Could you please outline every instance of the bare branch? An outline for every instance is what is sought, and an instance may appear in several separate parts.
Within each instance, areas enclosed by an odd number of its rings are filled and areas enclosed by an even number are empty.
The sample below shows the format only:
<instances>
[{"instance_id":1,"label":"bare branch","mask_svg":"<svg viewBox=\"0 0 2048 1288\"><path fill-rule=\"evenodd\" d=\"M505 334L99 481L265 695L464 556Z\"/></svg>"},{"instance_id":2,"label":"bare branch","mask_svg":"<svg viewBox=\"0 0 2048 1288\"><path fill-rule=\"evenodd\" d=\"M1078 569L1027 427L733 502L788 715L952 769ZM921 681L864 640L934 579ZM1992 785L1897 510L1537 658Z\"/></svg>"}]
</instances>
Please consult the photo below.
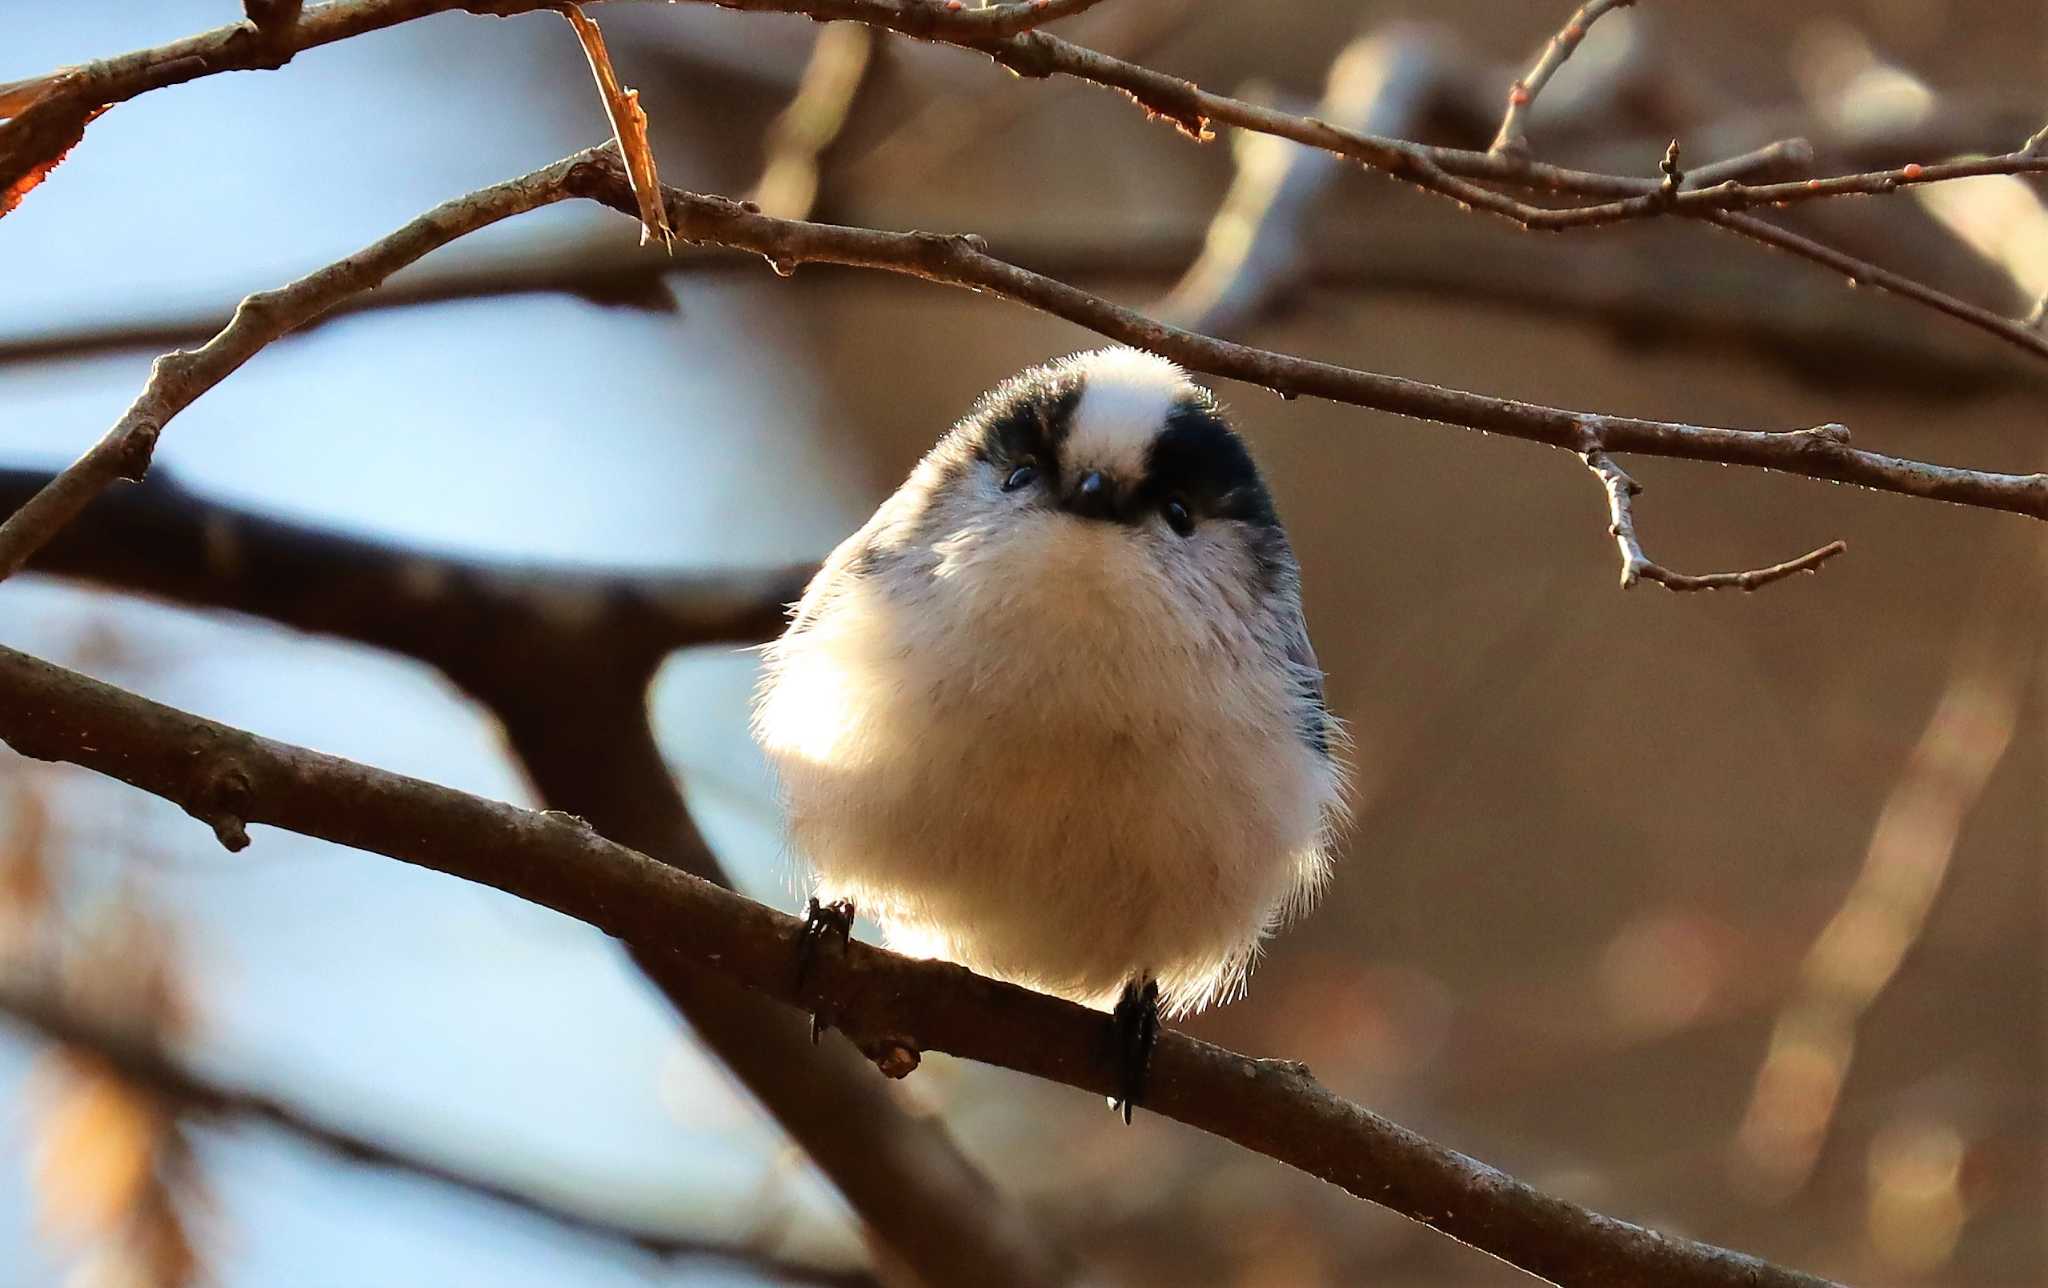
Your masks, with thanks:
<instances>
[{"instance_id":1,"label":"bare branch","mask_svg":"<svg viewBox=\"0 0 2048 1288\"><path fill-rule=\"evenodd\" d=\"M1531 69L1510 88L1507 107L1497 134L1489 149L1492 153L1526 157L1530 152L1526 129L1526 119L1536 99L1562 65L1570 58L1595 22L1610 11L1631 6L1636 0L1587 0L1548 42Z\"/></svg>"},{"instance_id":2,"label":"bare branch","mask_svg":"<svg viewBox=\"0 0 2048 1288\"><path fill-rule=\"evenodd\" d=\"M554 1204L526 1191L378 1141L339 1126L273 1096L227 1085L201 1074L138 1031L87 1015L47 989L24 987L0 979L0 1014L69 1048L89 1051L124 1079L174 1102L182 1111L226 1123L251 1122L275 1129L350 1162L396 1171L480 1197L580 1236L621 1245L663 1260L712 1259L740 1263L779 1282L858 1288L875 1283L869 1273L791 1263L747 1248L630 1227Z\"/></svg>"},{"instance_id":3,"label":"bare branch","mask_svg":"<svg viewBox=\"0 0 2048 1288\"><path fill-rule=\"evenodd\" d=\"M1200 372L1262 386L1285 396L1306 395L1583 452L1589 442L1606 450L1746 465L2048 519L2048 474L1997 474L1902 459L1850 448L1840 436L1738 430L1579 412L1451 389L1398 377L1299 358L1184 331L989 255L978 237L885 232L773 219L727 200L667 189L671 218L683 237L748 251L784 265L818 262L885 270L1001 295L1131 345L1152 350ZM585 154L566 180L578 192L630 212L630 196L614 158L601 151Z\"/></svg>"},{"instance_id":4,"label":"bare branch","mask_svg":"<svg viewBox=\"0 0 2048 1288\"><path fill-rule=\"evenodd\" d=\"M1967 302L1899 274L1770 223L1756 215L1717 212L1706 216L1708 221L1751 239L1812 261L1844 275L1851 284L1873 286L1921 304L1998 337L2039 356L2048 357L2048 337L2025 322Z\"/></svg>"},{"instance_id":5,"label":"bare branch","mask_svg":"<svg viewBox=\"0 0 2048 1288\"><path fill-rule=\"evenodd\" d=\"M915 37L967 45L1016 37L1049 23L1088 11L1103 0L1028 0L972 6L960 0L690 0L733 10L801 15L818 21L853 20Z\"/></svg>"},{"instance_id":6,"label":"bare branch","mask_svg":"<svg viewBox=\"0 0 2048 1288\"><path fill-rule=\"evenodd\" d=\"M972 9L924 0L687 0L747 11L800 14L818 21L850 20L980 52L1020 75L1036 79L1063 74L1123 93L1143 108L1197 138L1206 138L1212 121L1281 137L1338 154L1530 228L1555 229L1677 212L1699 213L1895 189L1899 186L1973 175L2048 170L2048 154L2025 147L2002 156L1756 187L1725 183L1683 194L1675 205L1657 202L1658 181L1555 167L1489 151L1427 146L1353 131L1204 90L1188 81L1067 42L1035 27L1093 6L1098 0L1040 0ZM144 92L218 72L280 66L295 52L455 8L505 17L556 6L561 0L335 0L304 13L287 40L267 48L249 23L231 25L158 46L0 87L0 102L34 102L63 107L120 102ZM1519 201L1468 181L1502 182L1530 190L1622 198L1602 205L1555 210ZM0 184L37 160L13 125L0 126Z\"/></svg>"},{"instance_id":7,"label":"bare branch","mask_svg":"<svg viewBox=\"0 0 2048 1288\"><path fill-rule=\"evenodd\" d=\"M160 45L0 85L0 118L14 118L0 127L0 191L50 157L50 121L127 100L142 93L223 72L284 67L299 52L439 13L459 10L494 16L513 16L559 6L562 0L337 0L303 9L301 3L257 0L248 21L226 25ZM972 9L931 0L818 0L805 4L756 0L691 0L735 9L803 13L820 20L855 19L920 37L964 44L1014 38L1044 24L1086 11L1101 0L1031 0Z\"/></svg>"},{"instance_id":8,"label":"bare branch","mask_svg":"<svg viewBox=\"0 0 2048 1288\"><path fill-rule=\"evenodd\" d=\"M679 646L754 643L777 631L811 568L679 575L547 569L437 556L204 501L158 474L141 485L101 497L87 516L41 551L29 567L200 607L240 612L378 647L434 665L493 712L542 800L657 859L709 880L726 879L697 831L649 731L645 689L662 658ZM699 1036L784 1126L882 1240L932 1282L952 1282L972 1271L984 1282L1045 1288L1074 1281L1063 1253L967 1161L938 1119L906 1112L843 1042L812 1046L804 1023L670 954L654 950L635 957ZM44 475L0 470L0 511L36 490Z\"/></svg>"},{"instance_id":9,"label":"bare branch","mask_svg":"<svg viewBox=\"0 0 2048 1288\"><path fill-rule=\"evenodd\" d=\"M1795 559L1765 568L1739 572L1690 575L1676 572L1648 558L1637 534L1632 500L1642 490L1639 484L1604 452L1596 448L1583 453L1587 465L1603 485L1608 498L1610 518L1609 533L1614 536L1622 558L1621 585L1625 590L1644 578L1677 592L1732 588L1750 591L1800 572L1813 572L1825 561L1846 551L1846 543L1838 540Z\"/></svg>"},{"instance_id":10,"label":"bare branch","mask_svg":"<svg viewBox=\"0 0 2048 1288\"><path fill-rule=\"evenodd\" d=\"M1775 175L1790 172L1804 173L1812 166L1816 155L1814 145L1806 138L1796 137L1773 141L1746 152L1695 168L1686 177L1687 186L1697 188L1731 180L1742 180L1758 175Z\"/></svg>"},{"instance_id":11,"label":"bare branch","mask_svg":"<svg viewBox=\"0 0 2048 1288\"><path fill-rule=\"evenodd\" d=\"M745 10L803 14L817 20L848 19L982 52L1023 77L1067 75L1124 93L1150 113L1174 123L1192 138L1207 139L1212 121L1230 124L1343 155L1467 206L1512 220L1524 228L1554 231L1674 213L1700 216L1825 197L1893 191L1901 185L1988 174L2012 174L2048 170L2048 159L2029 144L2000 156L1782 184L1747 186L1734 179L1667 195L1658 181L1580 171L1532 162L1507 150L1481 152L1431 147L1374 136L1204 91L1192 83L1027 29L1090 6L1046 0L974 10L922 0L692 0ZM457 7L506 16L560 4L555 0L339 0L304 14L282 39L269 39L246 23L11 86L0 97L34 99L19 117L0 125L0 191L13 189L77 140L85 111L215 71L280 66L300 49ZM1561 209L1531 204L1485 186L1488 182L1613 200ZM1968 321L1967 304L1941 310ZM1922 302L1936 293L1923 286L1911 295Z\"/></svg>"},{"instance_id":12,"label":"bare branch","mask_svg":"<svg viewBox=\"0 0 2048 1288\"><path fill-rule=\"evenodd\" d=\"M388 650L434 665L470 691L496 687L497 653L491 641L518 641L504 664L531 679L558 662L584 655L614 673L650 672L668 654L683 647L760 642L782 627L785 606L799 596L813 566L673 574L593 568L549 570L522 563L446 556L253 511L191 493L159 469L142 484L106 494L29 562L27 571L61 575L194 607L227 610ZM0 514L10 513L49 481L47 472L0 468Z\"/></svg>"},{"instance_id":13,"label":"bare branch","mask_svg":"<svg viewBox=\"0 0 2048 1288\"><path fill-rule=\"evenodd\" d=\"M142 479L160 433L169 420L277 338L330 308L341 299L373 288L398 269L454 239L505 218L563 198L562 180L573 163L564 162L447 202L360 251L280 289L245 297L228 326L197 351L175 351L158 359L142 392L110 430L91 448L0 527L0 581L16 572L31 554L117 478Z\"/></svg>"},{"instance_id":14,"label":"bare branch","mask_svg":"<svg viewBox=\"0 0 2048 1288\"><path fill-rule=\"evenodd\" d=\"M1115 1086L1099 1012L980 977L949 963L904 958L857 942L818 961L800 989L791 970L801 922L615 844L567 817L535 813L259 737L169 708L11 650L0 650L0 739L25 755L88 767L172 800L197 817L267 823L473 880L564 913L628 941L693 962L795 1007L830 1006L836 1024L879 1063L896 1063L919 1051L942 1050L1105 1095ZM1546 1195L1335 1096L1294 1063L1252 1059L1167 1031L1155 1052L1149 1105L1157 1111L1309 1172L1557 1283L1654 1283L1685 1288L1823 1288L1822 1280L1718 1248L1645 1230Z\"/></svg>"},{"instance_id":15,"label":"bare branch","mask_svg":"<svg viewBox=\"0 0 2048 1288\"><path fill-rule=\"evenodd\" d=\"M1340 229L1296 232L1309 243L1293 280L1297 286L1353 295L1409 293L1585 324L1635 348L1720 346L1804 384L1851 378L1858 388L1940 399L1942 405L2040 386L2039 370L2014 349L1968 344L1960 331L1905 327L1818 275L1788 277L1769 259L1728 258L1703 275L1692 259L1589 237L1559 244L1550 254L1532 255L1516 241L1354 221ZM292 332L299 337L338 317L453 300L561 292L608 307L668 309L670 277L754 272L754 265L715 248L679 247L673 259L648 255L625 240L602 234L427 259L368 294L352 297ZM1001 237L1007 259L1040 273L1101 290L1124 283L1143 296L1167 290L1204 251L1203 226L1174 220L1149 235L1107 237L1019 228ZM202 341L227 323L227 311L180 311L0 337L0 367ZM1254 304L1272 289L1259 265L1245 262L1244 272L1221 283L1230 299ZM1224 335L1230 325L1197 326L1162 304L1161 320ZM1261 219L1259 237L1286 237L1286 230Z\"/></svg>"},{"instance_id":16,"label":"bare branch","mask_svg":"<svg viewBox=\"0 0 2048 1288\"><path fill-rule=\"evenodd\" d=\"M1473 393L1253 348L1173 327L989 255L980 238L858 229L773 218L737 202L666 189L668 221L684 239L751 251L786 273L805 262L832 263L894 272L998 294L1207 373L1265 386L1285 396L1309 395L1456 426L1489 431L1574 451L1632 452L1752 466L2048 519L2048 475L1997 474L1891 457L1848 447L1845 434L1767 433L1578 412ZM140 478L163 424L268 343L438 246L501 218L572 196L590 197L637 217L638 199L615 151L600 147L442 205L370 247L277 291L249 296L225 329L204 347L159 358L141 395L105 437L0 526L0 576L9 575L116 477Z\"/></svg>"}]
</instances>

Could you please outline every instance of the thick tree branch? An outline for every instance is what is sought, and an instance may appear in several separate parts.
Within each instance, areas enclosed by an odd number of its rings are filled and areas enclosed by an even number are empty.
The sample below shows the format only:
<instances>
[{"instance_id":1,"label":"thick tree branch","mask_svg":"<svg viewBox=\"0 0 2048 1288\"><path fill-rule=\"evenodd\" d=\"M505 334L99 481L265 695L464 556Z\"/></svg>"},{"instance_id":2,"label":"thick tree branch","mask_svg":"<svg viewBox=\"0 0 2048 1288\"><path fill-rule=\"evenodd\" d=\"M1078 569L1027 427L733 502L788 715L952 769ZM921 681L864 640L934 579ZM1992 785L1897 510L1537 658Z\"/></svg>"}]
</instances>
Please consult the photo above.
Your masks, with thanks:
<instances>
[{"instance_id":1,"label":"thick tree branch","mask_svg":"<svg viewBox=\"0 0 2048 1288\"><path fill-rule=\"evenodd\" d=\"M266 739L169 708L9 649L0 649L0 738L24 755L89 767L172 801L216 827L271 824L480 882L569 915L634 944L663 949L794 1007L830 1006L836 1022L880 1062L899 1066L917 1051L941 1050L1107 1095L1115 1079L1100 1012L979 977L948 963L912 960L858 943L819 961L800 990L792 965L801 922L625 848L565 816L536 813ZM1555 1199L1334 1096L1296 1064L1255 1060L1168 1031L1156 1051L1149 1105L1157 1111L1298 1167L1553 1281L1578 1285L1725 1285L1729 1288L1820 1288L1824 1281L1693 1241L1663 1236Z\"/></svg>"},{"instance_id":2,"label":"thick tree branch","mask_svg":"<svg viewBox=\"0 0 2048 1288\"><path fill-rule=\"evenodd\" d=\"M627 1247L665 1261L712 1260L735 1262L778 1282L857 1288L875 1283L868 1273L788 1262L748 1248L625 1226L549 1202L524 1190L361 1135L271 1095L229 1086L197 1071L145 1037L90 1016L46 990L22 987L0 979L0 1015L65 1046L91 1053L124 1079L171 1100L181 1111L226 1124L250 1122L277 1130L350 1162L399 1172L480 1197L573 1234Z\"/></svg>"},{"instance_id":3,"label":"thick tree branch","mask_svg":"<svg viewBox=\"0 0 2048 1288\"><path fill-rule=\"evenodd\" d=\"M1075 1266L960 1151L940 1117L908 1112L850 1043L838 1035L814 1046L808 1022L655 940L628 944L635 961L735 1075L772 1113L882 1239L929 1283L1067 1284L1079 1281ZM484 698L504 723L507 740L543 802L586 821L597 833L695 876L729 885L686 809L649 728L644 676L612 666L595 646L574 669L536 676L531 668Z\"/></svg>"},{"instance_id":4,"label":"thick tree branch","mask_svg":"<svg viewBox=\"0 0 2048 1288\"><path fill-rule=\"evenodd\" d=\"M327 634L426 661L470 689L518 684L574 658L644 677L670 652L693 646L754 643L773 635L813 570L809 564L752 571L671 574L590 568L539 568L519 563L445 556L211 501L157 470L147 482L107 494L32 560L28 568L203 608L251 614L294 629ZM0 514L10 513L49 481L48 472L0 468Z\"/></svg>"},{"instance_id":5,"label":"thick tree branch","mask_svg":"<svg viewBox=\"0 0 2048 1288\"><path fill-rule=\"evenodd\" d=\"M698 833L649 731L644 690L661 659L682 646L753 643L772 634L812 569L804 567L735 574L667 575L529 567L437 556L205 501L160 476L97 500L85 522L63 532L29 567L200 607L240 612L378 647L434 665L493 712L543 802L589 821L600 832L694 875L723 883L727 879ZM905 1113L844 1042L812 1047L805 1023L670 953L636 950L636 960L697 1032L844 1193L855 1210L906 1262L940 1283L972 1276L1000 1285L1059 1285L1073 1278L1064 1256L964 1158L937 1119ZM0 470L0 513L35 491L47 475Z\"/></svg>"}]
</instances>

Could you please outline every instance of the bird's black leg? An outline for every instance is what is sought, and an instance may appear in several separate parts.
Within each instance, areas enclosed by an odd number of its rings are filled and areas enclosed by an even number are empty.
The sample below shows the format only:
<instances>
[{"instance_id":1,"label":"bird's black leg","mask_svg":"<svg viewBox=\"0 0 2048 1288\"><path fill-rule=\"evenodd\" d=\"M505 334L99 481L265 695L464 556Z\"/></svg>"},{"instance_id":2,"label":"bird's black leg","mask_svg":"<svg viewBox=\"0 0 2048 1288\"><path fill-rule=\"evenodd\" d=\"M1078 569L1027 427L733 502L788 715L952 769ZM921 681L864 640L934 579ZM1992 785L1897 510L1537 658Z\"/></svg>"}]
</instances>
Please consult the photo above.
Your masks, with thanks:
<instances>
[{"instance_id":1,"label":"bird's black leg","mask_svg":"<svg viewBox=\"0 0 2048 1288\"><path fill-rule=\"evenodd\" d=\"M805 924L799 938L796 983L800 993L806 981L820 944L827 937L836 937L843 950L848 942L855 915L855 906L851 900L840 900L825 905L813 896L807 902ZM831 1026L829 1014L822 1009L812 1013L811 1038L815 1046L823 1031Z\"/></svg>"},{"instance_id":2,"label":"bird's black leg","mask_svg":"<svg viewBox=\"0 0 2048 1288\"><path fill-rule=\"evenodd\" d=\"M1133 1109L1143 1100L1149 1069L1149 1062L1159 1034L1158 984L1147 976L1127 983L1112 1015L1118 1093L1111 1105L1127 1125L1132 1121Z\"/></svg>"}]
</instances>

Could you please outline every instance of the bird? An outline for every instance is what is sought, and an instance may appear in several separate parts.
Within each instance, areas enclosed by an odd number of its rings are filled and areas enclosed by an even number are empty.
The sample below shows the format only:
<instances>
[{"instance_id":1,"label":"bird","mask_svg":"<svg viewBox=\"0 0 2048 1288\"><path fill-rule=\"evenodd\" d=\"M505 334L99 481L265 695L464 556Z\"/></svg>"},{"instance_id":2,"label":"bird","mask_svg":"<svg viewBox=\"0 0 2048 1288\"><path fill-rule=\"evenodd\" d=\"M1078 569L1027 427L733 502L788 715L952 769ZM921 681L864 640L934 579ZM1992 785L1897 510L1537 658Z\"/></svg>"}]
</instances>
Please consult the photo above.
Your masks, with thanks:
<instances>
[{"instance_id":1,"label":"bird","mask_svg":"<svg viewBox=\"0 0 2048 1288\"><path fill-rule=\"evenodd\" d=\"M1346 813L1345 730L1331 712L1304 618L1299 567L1265 481L1216 396L1166 357L1114 346L1066 356L1022 372L983 394L866 522L831 553L765 651L751 727L777 781L789 845L810 888L798 981L823 938L846 939L857 909L878 925L889 949L940 960L1109 1012L1114 1106L1127 1122L1142 1099L1159 1024L1240 997L1265 939L1309 909L1330 875L1332 845Z\"/></svg>"}]
</instances>

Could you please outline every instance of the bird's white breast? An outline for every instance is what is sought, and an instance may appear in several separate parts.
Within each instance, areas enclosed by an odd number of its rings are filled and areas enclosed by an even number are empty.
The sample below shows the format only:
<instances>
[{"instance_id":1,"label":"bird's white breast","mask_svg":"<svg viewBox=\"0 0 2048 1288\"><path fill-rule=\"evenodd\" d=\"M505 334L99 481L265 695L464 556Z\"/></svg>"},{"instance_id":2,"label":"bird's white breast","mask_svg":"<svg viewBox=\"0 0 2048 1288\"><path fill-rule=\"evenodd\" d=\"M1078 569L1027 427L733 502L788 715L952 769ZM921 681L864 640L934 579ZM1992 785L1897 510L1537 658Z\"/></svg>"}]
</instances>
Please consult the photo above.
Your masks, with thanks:
<instances>
[{"instance_id":1,"label":"bird's white breast","mask_svg":"<svg viewBox=\"0 0 2048 1288\"><path fill-rule=\"evenodd\" d=\"M891 945L1102 1005L1136 974L1156 976L1170 1012L1216 1002L1239 984L1263 933L1311 894L1323 875L1322 831L1337 787L1331 767L1300 738L1298 702L1259 604L1244 602L1250 578L1197 576L1198 560L1160 560L1127 530L1048 513L998 530L963 525L902 566L841 579L804 625L773 646L755 724L783 783L792 839L824 896L850 898L883 925Z\"/></svg>"}]
</instances>

